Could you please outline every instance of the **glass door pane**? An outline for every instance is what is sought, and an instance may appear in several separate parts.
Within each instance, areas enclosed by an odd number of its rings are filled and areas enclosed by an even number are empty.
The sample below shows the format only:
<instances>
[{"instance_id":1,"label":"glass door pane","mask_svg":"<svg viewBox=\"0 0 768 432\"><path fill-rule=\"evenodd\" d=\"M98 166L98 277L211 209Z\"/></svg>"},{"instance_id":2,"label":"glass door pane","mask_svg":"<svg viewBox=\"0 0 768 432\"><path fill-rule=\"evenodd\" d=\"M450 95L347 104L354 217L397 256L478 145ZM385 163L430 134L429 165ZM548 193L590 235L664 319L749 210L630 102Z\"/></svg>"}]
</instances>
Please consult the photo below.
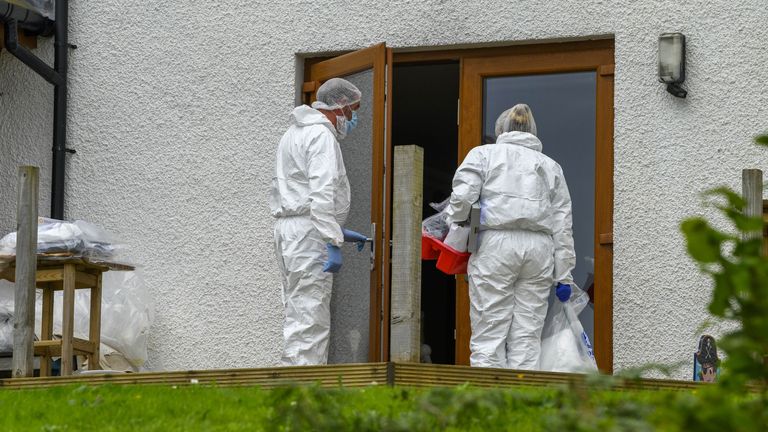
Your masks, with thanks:
<instances>
[{"instance_id":1,"label":"glass door pane","mask_svg":"<svg viewBox=\"0 0 768 432\"><path fill-rule=\"evenodd\" d=\"M536 122L538 135L543 145L543 152L560 164L564 171L572 201L574 239L577 261L573 276L576 284L586 290L592 282L594 257L595 199L596 72L583 72L495 77L483 79L483 143L495 143L495 121L502 112L518 103L527 103L531 108ZM592 304L579 316L590 338L594 340L594 318ZM555 298L552 294L550 302Z\"/></svg>"},{"instance_id":2,"label":"glass door pane","mask_svg":"<svg viewBox=\"0 0 768 432\"><path fill-rule=\"evenodd\" d=\"M384 43L311 64L305 77L303 91L313 99L320 84L334 77L342 77L354 83L363 92L358 125L340 145L351 187L351 206L345 227L375 238L373 246L374 260L370 248L360 252L352 245L345 245L342 251L344 261L341 271L335 278L331 303L331 331L329 353L329 363L382 361L386 354L385 348L388 335L388 327L382 324L387 318L382 302L388 298L381 279L386 278L385 266L387 259L381 238L387 234L383 209L388 199L385 187L384 166L389 144L385 133L386 111L385 95L388 82L386 78L388 51ZM374 223L377 231L377 236L371 235Z\"/></svg>"},{"instance_id":3,"label":"glass door pane","mask_svg":"<svg viewBox=\"0 0 768 432\"><path fill-rule=\"evenodd\" d=\"M342 247L343 263L341 271L335 275L331 301L331 324L329 358L329 363L360 363L368 361L369 349L370 282L371 276L371 252L368 246L362 251L358 252L355 244L346 244ZM348 177L351 187L351 208L345 227L369 236L371 228L372 180L371 171L373 152L373 70L368 70L342 77L358 87L363 94L358 114L358 126L340 144Z\"/></svg>"}]
</instances>

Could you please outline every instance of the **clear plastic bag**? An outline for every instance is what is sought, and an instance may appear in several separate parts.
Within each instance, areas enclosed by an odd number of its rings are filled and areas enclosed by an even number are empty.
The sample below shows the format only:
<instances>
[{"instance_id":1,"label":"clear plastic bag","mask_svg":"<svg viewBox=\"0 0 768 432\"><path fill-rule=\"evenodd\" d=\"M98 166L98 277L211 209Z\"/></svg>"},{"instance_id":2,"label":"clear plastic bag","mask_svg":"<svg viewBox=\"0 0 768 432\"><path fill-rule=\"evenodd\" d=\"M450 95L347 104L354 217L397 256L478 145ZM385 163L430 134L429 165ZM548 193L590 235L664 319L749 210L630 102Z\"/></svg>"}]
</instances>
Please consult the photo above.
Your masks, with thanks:
<instances>
[{"instance_id":1,"label":"clear plastic bag","mask_svg":"<svg viewBox=\"0 0 768 432\"><path fill-rule=\"evenodd\" d=\"M118 352L137 370L144 364L147 358L147 347L150 327L154 320L153 302L139 271L108 271L103 274L102 286L101 327L101 343ZM74 323L74 337L88 339L90 316L90 292L86 290L77 290L75 300ZM61 291L57 291L54 296L54 309L53 330L54 334L60 335L62 330L62 308L63 296ZM38 292L35 309L35 328L39 335L42 318L42 295Z\"/></svg>"},{"instance_id":2,"label":"clear plastic bag","mask_svg":"<svg viewBox=\"0 0 768 432\"><path fill-rule=\"evenodd\" d=\"M422 225L422 232L441 241L443 241L449 233L450 227L447 222L447 216L445 212L445 209L448 205L450 198L448 198L439 203L430 203L430 206L438 212L434 215L430 216L423 220Z\"/></svg>"},{"instance_id":3,"label":"clear plastic bag","mask_svg":"<svg viewBox=\"0 0 768 432\"><path fill-rule=\"evenodd\" d=\"M83 242L82 256L88 257L92 259L102 259L106 260L116 258L123 250L125 246L112 235L95 224L80 220L73 222L81 232L81 238Z\"/></svg>"},{"instance_id":4,"label":"clear plastic bag","mask_svg":"<svg viewBox=\"0 0 768 432\"><path fill-rule=\"evenodd\" d=\"M55 20L55 0L7 0L10 4L14 4L33 11L51 20Z\"/></svg>"},{"instance_id":5,"label":"clear plastic bag","mask_svg":"<svg viewBox=\"0 0 768 432\"><path fill-rule=\"evenodd\" d=\"M103 342L122 354L128 362L138 368L146 362L150 328L154 320L154 303L140 273L136 271L124 272L109 271L103 274L102 329L101 333ZM88 316L87 312L82 316Z\"/></svg>"},{"instance_id":6,"label":"clear plastic bag","mask_svg":"<svg viewBox=\"0 0 768 432\"><path fill-rule=\"evenodd\" d=\"M434 202L429 204L429 206L438 212L440 212L444 211L447 207L450 201L450 197L438 203Z\"/></svg>"},{"instance_id":7,"label":"clear plastic bag","mask_svg":"<svg viewBox=\"0 0 768 432\"><path fill-rule=\"evenodd\" d=\"M11 352L13 348L13 299L9 300L0 295L0 352Z\"/></svg>"},{"instance_id":8,"label":"clear plastic bag","mask_svg":"<svg viewBox=\"0 0 768 432\"><path fill-rule=\"evenodd\" d=\"M572 297L566 303L556 300L548 312L542 334L541 352L539 369L547 371L560 372L574 372L581 373L596 372L597 368L591 343L577 315L582 311L589 301L588 295L576 286L572 285Z\"/></svg>"},{"instance_id":9,"label":"clear plastic bag","mask_svg":"<svg viewBox=\"0 0 768 432\"><path fill-rule=\"evenodd\" d=\"M44 218L39 218L38 227L37 253L44 254L61 254L70 257L83 257L98 261L106 261L115 259L124 248L123 244L116 240L113 236L94 224L79 219L73 222ZM12 232L0 239L0 260L4 257L11 258L15 256L16 250L17 232Z\"/></svg>"}]
</instances>

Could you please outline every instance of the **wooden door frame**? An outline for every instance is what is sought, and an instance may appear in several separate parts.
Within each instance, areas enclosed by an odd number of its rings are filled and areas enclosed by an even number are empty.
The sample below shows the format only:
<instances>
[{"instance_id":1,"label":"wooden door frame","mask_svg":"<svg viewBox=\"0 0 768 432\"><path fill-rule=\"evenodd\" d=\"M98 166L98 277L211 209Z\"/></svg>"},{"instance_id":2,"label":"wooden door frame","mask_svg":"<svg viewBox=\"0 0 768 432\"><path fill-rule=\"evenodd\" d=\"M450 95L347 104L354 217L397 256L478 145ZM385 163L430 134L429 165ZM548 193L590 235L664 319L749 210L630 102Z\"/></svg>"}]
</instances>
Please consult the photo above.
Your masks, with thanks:
<instances>
[{"instance_id":1,"label":"wooden door frame","mask_svg":"<svg viewBox=\"0 0 768 432\"><path fill-rule=\"evenodd\" d=\"M486 62L496 62L503 57L517 57L515 64L521 65L512 74L551 73L596 70L596 166L602 169L596 169L595 224L595 292L595 323L595 337L593 342L598 365L603 372L613 373L613 295L612 291L613 253L613 184L614 82L614 39L597 39L595 40L549 43L534 43L501 47L396 52L386 47L386 65L430 63L457 61L460 65L460 82L464 83L465 63L477 64L484 58ZM383 310L380 344L384 346L377 355L372 349L368 359L389 360L389 332L390 252L382 256L384 273L380 299ZM458 162L462 160L471 148L479 143L481 133L466 131L461 127L467 119L481 129L482 115L482 101L479 105L479 118L473 119L472 111L466 106L465 92L462 83L460 92L461 102ZM469 326L460 329L456 327L456 364L469 364ZM391 215L391 176L388 170L386 176L384 239L389 239ZM392 160L391 131L392 107L391 100L386 101L386 163ZM468 316L468 302L459 303L459 292L467 293L466 279L458 277L456 316ZM331 58L305 58L304 77L310 77L314 66ZM310 81L304 85L305 102L309 102L320 83ZM392 67L386 67L386 98L392 95ZM364 61L357 61L357 68L346 74L364 70ZM328 67L320 70L326 73L337 72ZM347 54L334 58L340 61ZM372 336L371 347L376 342ZM549 60L541 60L549 55Z\"/></svg>"},{"instance_id":2,"label":"wooden door frame","mask_svg":"<svg viewBox=\"0 0 768 432\"><path fill-rule=\"evenodd\" d=\"M596 75L596 131L595 154L596 159L595 194L595 327L594 342L596 359L600 370L612 374L613 362L612 242L613 190L613 97L614 45L612 40L582 42L518 46L500 50L487 51L461 57L461 70L459 144L459 163L473 147L481 144L483 125L483 80L487 77L594 71ZM469 340L470 336L468 288L465 278L457 278L457 293L456 364L469 364Z\"/></svg>"},{"instance_id":3,"label":"wooden door frame","mask_svg":"<svg viewBox=\"0 0 768 432\"><path fill-rule=\"evenodd\" d=\"M387 109L386 95L392 93L388 88L392 83L391 68L387 68L387 59L392 57L392 52L382 43L368 48L327 59L314 59L305 64L305 77L302 89L302 100L306 103L312 102L321 83L333 77L341 77L368 70L373 70L373 123L371 181L372 194L371 199L371 222L376 224L378 241L375 242L374 259L375 264L370 276L369 347L368 361L373 362L388 360L389 341L389 247L384 248L385 241L390 235L389 221L391 216L388 208L391 197L391 180L385 177L385 166L391 159L391 107Z\"/></svg>"}]
</instances>

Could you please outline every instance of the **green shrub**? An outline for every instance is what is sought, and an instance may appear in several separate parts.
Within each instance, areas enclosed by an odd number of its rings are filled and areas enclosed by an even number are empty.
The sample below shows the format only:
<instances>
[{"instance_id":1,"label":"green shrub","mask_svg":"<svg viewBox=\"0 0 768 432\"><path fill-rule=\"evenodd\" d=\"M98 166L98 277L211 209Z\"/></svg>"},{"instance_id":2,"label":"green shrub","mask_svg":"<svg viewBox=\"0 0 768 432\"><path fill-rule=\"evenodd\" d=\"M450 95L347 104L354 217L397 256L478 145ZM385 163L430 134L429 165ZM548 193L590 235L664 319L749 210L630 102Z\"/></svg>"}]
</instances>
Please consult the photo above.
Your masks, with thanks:
<instances>
[{"instance_id":1,"label":"green shrub","mask_svg":"<svg viewBox=\"0 0 768 432\"><path fill-rule=\"evenodd\" d=\"M744 213L745 201L739 194L728 188L720 187L703 193L707 206L717 209L730 222L731 228L726 231L719 230L702 217L691 217L681 224L689 254L703 272L713 279L714 287L708 309L714 317L734 323L736 328L723 336L719 345L727 355L723 367L724 371L717 385L706 385L694 392L658 393L649 397L641 393L629 398L616 394L595 391L598 387L594 385L583 390L560 395L561 406L559 414L551 425L551 430L596 431L635 431L656 430L705 432L710 431L768 431L768 297L768 258L761 255L763 222L761 217L749 217ZM768 135L755 138L758 144L768 147Z\"/></svg>"},{"instance_id":2,"label":"green shrub","mask_svg":"<svg viewBox=\"0 0 768 432\"><path fill-rule=\"evenodd\" d=\"M720 345L727 355L724 365L726 373L723 379L726 385L741 387L748 382L758 385L764 394L768 380L768 364L765 357L768 353L768 257L761 256L763 223L762 217L750 217L744 214L745 201L739 194L728 188L722 187L704 193L709 205L718 209L732 224L732 231L721 231L715 228L702 217L696 217L685 220L681 227L686 239L688 252L699 265L701 271L711 276L715 284L709 309L712 316L736 323L738 327L721 338ZM757 144L768 145L768 136L761 136L756 139Z\"/></svg>"}]
</instances>

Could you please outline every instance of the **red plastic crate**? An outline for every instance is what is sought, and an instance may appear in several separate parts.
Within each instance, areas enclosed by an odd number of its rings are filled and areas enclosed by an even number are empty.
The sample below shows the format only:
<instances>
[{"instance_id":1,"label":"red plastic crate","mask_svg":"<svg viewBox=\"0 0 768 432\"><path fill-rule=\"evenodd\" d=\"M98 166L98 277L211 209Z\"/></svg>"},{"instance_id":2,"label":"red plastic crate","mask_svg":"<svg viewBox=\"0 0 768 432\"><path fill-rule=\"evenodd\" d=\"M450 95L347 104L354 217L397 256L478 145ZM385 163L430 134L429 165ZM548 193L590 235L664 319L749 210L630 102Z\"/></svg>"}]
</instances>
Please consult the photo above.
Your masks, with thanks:
<instances>
[{"instance_id":1,"label":"red plastic crate","mask_svg":"<svg viewBox=\"0 0 768 432\"><path fill-rule=\"evenodd\" d=\"M434 244L437 240L425 234L422 234L422 239L421 260L438 260L440 253L440 248Z\"/></svg>"},{"instance_id":2,"label":"red plastic crate","mask_svg":"<svg viewBox=\"0 0 768 432\"><path fill-rule=\"evenodd\" d=\"M437 259L436 267L444 273L452 275L455 274L467 274L467 269L468 261L471 254L459 252L440 241L423 233L422 238L422 260L432 260Z\"/></svg>"}]
</instances>

